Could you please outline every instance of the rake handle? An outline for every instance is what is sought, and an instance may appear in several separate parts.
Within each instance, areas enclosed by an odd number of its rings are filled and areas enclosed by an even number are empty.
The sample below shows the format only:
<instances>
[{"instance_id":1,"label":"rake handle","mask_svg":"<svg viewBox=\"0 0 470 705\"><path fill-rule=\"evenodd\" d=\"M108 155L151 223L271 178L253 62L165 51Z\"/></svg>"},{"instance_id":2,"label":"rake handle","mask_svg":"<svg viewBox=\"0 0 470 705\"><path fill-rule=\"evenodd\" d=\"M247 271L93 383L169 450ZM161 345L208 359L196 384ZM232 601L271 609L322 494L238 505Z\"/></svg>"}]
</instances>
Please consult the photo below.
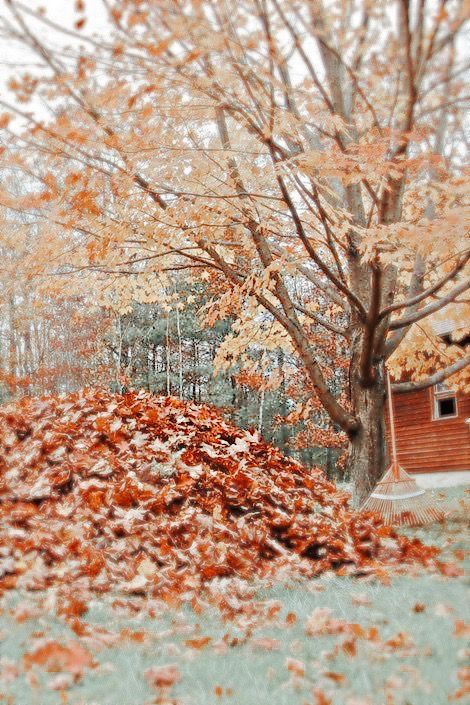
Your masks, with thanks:
<instances>
[{"instance_id":1,"label":"rake handle","mask_svg":"<svg viewBox=\"0 0 470 705\"><path fill-rule=\"evenodd\" d=\"M394 469L394 474L397 475L398 473L398 460L397 455L396 434L394 412L393 405L391 384L389 371L387 370L386 374L387 378L388 405L389 409L389 417L391 437L392 455L392 466Z\"/></svg>"}]
</instances>

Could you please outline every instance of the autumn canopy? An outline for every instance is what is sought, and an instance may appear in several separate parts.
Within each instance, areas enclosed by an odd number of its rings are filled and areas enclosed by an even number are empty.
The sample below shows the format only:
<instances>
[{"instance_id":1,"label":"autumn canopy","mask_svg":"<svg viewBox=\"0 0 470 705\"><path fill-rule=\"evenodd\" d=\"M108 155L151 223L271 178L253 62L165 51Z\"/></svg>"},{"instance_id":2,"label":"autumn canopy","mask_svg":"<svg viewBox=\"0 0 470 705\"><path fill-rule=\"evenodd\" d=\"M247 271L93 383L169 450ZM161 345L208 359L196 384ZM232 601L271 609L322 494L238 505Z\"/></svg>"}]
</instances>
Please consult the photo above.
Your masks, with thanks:
<instances>
[{"instance_id":1,"label":"autumn canopy","mask_svg":"<svg viewBox=\"0 0 470 705\"><path fill-rule=\"evenodd\" d=\"M323 429L342 434L349 444L348 470L354 481L356 500L363 500L385 469L384 410L386 365L394 371L397 392L404 372L410 385L424 388L437 380L468 387L468 353L454 338L445 343L435 334L435 321L445 317L462 330L468 320L468 175L465 165L466 127L462 93L468 64L464 47L465 3L387 1L364 3L275 0L190 0L184 4L167 0L109 0L99 19L79 0L73 18L55 16L15 0L7 0L2 17L2 34L29 57L27 67L12 72L8 94L2 101L2 206L8 281L5 300L13 314L21 287L40 285L59 298L79 292L117 316L132 310L133 303L167 303L184 308L187 301L174 282L192 282L205 287L206 299L199 311L201 327L231 318L231 326L217 352L216 369L225 373L235 364L254 367L263 388L270 376L269 361L272 351L281 350L296 371L298 413Z\"/></svg>"},{"instance_id":2,"label":"autumn canopy","mask_svg":"<svg viewBox=\"0 0 470 705\"><path fill-rule=\"evenodd\" d=\"M465 579L470 462L470 359L469 0L0 0L0 685L0 704L81 705L460 705L470 695L468 597Z\"/></svg>"}]
</instances>

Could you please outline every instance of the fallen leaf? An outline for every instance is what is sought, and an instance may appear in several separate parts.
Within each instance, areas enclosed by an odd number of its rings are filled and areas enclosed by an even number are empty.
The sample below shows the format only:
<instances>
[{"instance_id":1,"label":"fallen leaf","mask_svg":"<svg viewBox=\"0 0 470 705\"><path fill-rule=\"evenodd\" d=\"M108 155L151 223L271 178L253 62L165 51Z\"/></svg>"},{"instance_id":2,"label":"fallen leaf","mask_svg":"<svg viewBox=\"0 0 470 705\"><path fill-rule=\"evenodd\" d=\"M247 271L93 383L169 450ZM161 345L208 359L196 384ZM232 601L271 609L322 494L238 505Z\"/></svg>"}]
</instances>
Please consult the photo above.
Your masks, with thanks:
<instances>
[{"instance_id":1,"label":"fallen leaf","mask_svg":"<svg viewBox=\"0 0 470 705\"><path fill-rule=\"evenodd\" d=\"M185 645L190 648L198 650L202 649L211 643L212 638L208 636L197 637L199 638L188 639L185 641Z\"/></svg>"},{"instance_id":2,"label":"fallen leaf","mask_svg":"<svg viewBox=\"0 0 470 705\"><path fill-rule=\"evenodd\" d=\"M454 624L454 635L460 637L470 638L470 623L466 623L462 620L456 620Z\"/></svg>"},{"instance_id":3,"label":"fallen leaf","mask_svg":"<svg viewBox=\"0 0 470 705\"><path fill-rule=\"evenodd\" d=\"M353 604L361 606L370 606L372 605L372 601L365 593L361 593L359 594L353 595L352 600L351 600Z\"/></svg>"},{"instance_id":4,"label":"fallen leaf","mask_svg":"<svg viewBox=\"0 0 470 705\"><path fill-rule=\"evenodd\" d=\"M288 671L299 677L303 677L305 674L305 664L298 660L293 658L287 657L285 660L285 665Z\"/></svg>"},{"instance_id":5,"label":"fallen leaf","mask_svg":"<svg viewBox=\"0 0 470 705\"><path fill-rule=\"evenodd\" d=\"M312 695L314 699L313 705L333 705L333 700L326 695L323 690L321 690L316 688L312 690Z\"/></svg>"},{"instance_id":6,"label":"fallen leaf","mask_svg":"<svg viewBox=\"0 0 470 705\"><path fill-rule=\"evenodd\" d=\"M342 674L337 672L331 671L325 671L322 675L328 678L334 682L338 684L342 684L346 681L346 677Z\"/></svg>"},{"instance_id":7,"label":"fallen leaf","mask_svg":"<svg viewBox=\"0 0 470 705\"><path fill-rule=\"evenodd\" d=\"M70 688L74 683L74 679L71 674L59 674L53 679L48 682L48 688L54 690L66 690Z\"/></svg>"},{"instance_id":8,"label":"fallen leaf","mask_svg":"<svg viewBox=\"0 0 470 705\"><path fill-rule=\"evenodd\" d=\"M286 615L286 617L285 621L287 625L291 626L296 623L297 619L296 613L290 612Z\"/></svg>"},{"instance_id":9,"label":"fallen leaf","mask_svg":"<svg viewBox=\"0 0 470 705\"><path fill-rule=\"evenodd\" d=\"M92 668L96 665L90 653L79 642L70 642L65 645L53 640L48 640L38 645L32 652L25 654L23 658L24 666L28 669L35 665L37 665L49 672L68 672L77 676L80 676L86 668Z\"/></svg>"},{"instance_id":10,"label":"fallen leaf","mask_svg":"<svg viewBox=\"0 0 470 705\"><path fill-rule=\"evenodd\" d=\"M464 575L464 569L454 563L436 561L436 564L440 572L444 575L448 577L458 577Z\"/></svg>"},{"instance_id":11,"label":"fallen leaf","mask_svg":"<svg viewBox=\"0 0 470 705\"><path fill-rule=\"evenodd\" d=\"M257 649L269 651L279 650L281 645L280 641L277 639L269 637L259 637L251 639L251 644L254 649Z\"/></svg>"},{"instance_id":12,"label":"fallen leaf","mask_svg":"<svg viewBox=\"0 0 470 705\"><path fill-rule=\"evenodd\" d=\"M181 680L181 674L177 665L171 664L158 667L151 667L144 672L144 677L151 686L157 689L168 689Z\"/></svg>"}]
</instances>

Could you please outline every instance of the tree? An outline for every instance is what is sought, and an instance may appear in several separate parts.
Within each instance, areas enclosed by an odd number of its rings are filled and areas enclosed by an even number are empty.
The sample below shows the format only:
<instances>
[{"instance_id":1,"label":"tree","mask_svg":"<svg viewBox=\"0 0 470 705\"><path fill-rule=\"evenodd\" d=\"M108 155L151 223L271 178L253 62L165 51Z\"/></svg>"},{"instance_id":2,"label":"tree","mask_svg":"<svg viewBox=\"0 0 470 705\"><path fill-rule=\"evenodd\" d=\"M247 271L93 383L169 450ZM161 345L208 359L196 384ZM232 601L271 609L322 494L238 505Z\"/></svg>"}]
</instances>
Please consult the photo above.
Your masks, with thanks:
<instances>
[{"instance_id":1,"label":"tree","mask_svg":"<svg viewBox=\"0 0 470 705\"><path fill-rule=\"evenodd\" d=\"M2 33L30 48L42 65L9 81L18 101L3 104L8 113L2 118L7 152L39 187L22 198L1 194L4 205L43 217L42 235L61 252L68 271L91 271L111 277L124 304L133 298L152 300L168 285L169 272L185 269L218 289L208 314L211 321L229 314L239 317L238 333L224 346L235 359L256 336L259 343L295 355L314 403L323 406L332 422L348 436L356 500L363 500L385 469L384 432L385 365L397 350L413 349L412 327L420 324L433 339L432 317L442 310L457 320L468 313L469 250L464 159L467 143L462 88L469 65L460 36L465 28L464 3L429 0L356 1L266 0L107 0L108 26L100 35L85 32L86 19L81 1L75 30L13 0L6 0ZM457 346L449 346L439 378L464 383L470 355ZM406 384L433 384L430 377ZM61 36L70 46L57 49ZM442 365L441 348L433 364ZM31 101L26 111L20 101ZM341 364L347 351L347 369Z\"/></svg>"},{"instance_id":2,"label":"tree","mask_svg":"<svg viewBox=\"0 0 470 705\"><path fill-rule=\"evenodd\" d=\"M21 224L5 217L0 226L0 253L3 261L0 270L0 401L22 394L41 394L67 392L91 384L105 383L107 377L103 364L103 349L101 338L109 323L109 313L93 305L91 299L70 287L52 293L50 282L37 275L37 267L31 256L34 236L27 224Z\"/></svg>"},{"instance_id":3,"label":"tree","mask_svg":"<svg viewBox=\"0 0 470 705\"><path fill-rule=\"evenodd\" d=\"M63 283L43 276L44 262L54 260L54 253L37 236L35 223L29 215L6 209L0 209L0 402L16 396L67 392L92 384L106 384L108 377L101 339L109 325L109 312L96 306L89 292L85 293L77 280L64 287ZM9 174L3 171L3 179L18 196L20 191L13 174Z\"/></svg>"}]
</instances>

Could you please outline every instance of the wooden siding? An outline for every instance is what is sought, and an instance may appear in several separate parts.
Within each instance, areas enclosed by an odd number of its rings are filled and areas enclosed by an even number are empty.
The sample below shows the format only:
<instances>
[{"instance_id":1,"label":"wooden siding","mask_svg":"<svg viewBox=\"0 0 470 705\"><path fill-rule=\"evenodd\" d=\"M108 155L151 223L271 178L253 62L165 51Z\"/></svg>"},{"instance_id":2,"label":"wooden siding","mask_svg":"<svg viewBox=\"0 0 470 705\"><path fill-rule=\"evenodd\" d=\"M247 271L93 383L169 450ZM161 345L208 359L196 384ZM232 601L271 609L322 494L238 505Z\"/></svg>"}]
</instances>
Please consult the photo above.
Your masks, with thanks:
<instances>
[{"instance_id":1,"label":"wooden siding","mask_svg":"<svg viewBox=\"0 0 470 705\"><path fill-rule=\"evenodd\" d=\"M393 396L397 436L397 443L399 462L407 471L418 472L456 470L470 470L470 425L464 421L470 417L470 395L457 394L457 417L451 418L433 419L433 388Z\"/></svg>"}]
</instances>

